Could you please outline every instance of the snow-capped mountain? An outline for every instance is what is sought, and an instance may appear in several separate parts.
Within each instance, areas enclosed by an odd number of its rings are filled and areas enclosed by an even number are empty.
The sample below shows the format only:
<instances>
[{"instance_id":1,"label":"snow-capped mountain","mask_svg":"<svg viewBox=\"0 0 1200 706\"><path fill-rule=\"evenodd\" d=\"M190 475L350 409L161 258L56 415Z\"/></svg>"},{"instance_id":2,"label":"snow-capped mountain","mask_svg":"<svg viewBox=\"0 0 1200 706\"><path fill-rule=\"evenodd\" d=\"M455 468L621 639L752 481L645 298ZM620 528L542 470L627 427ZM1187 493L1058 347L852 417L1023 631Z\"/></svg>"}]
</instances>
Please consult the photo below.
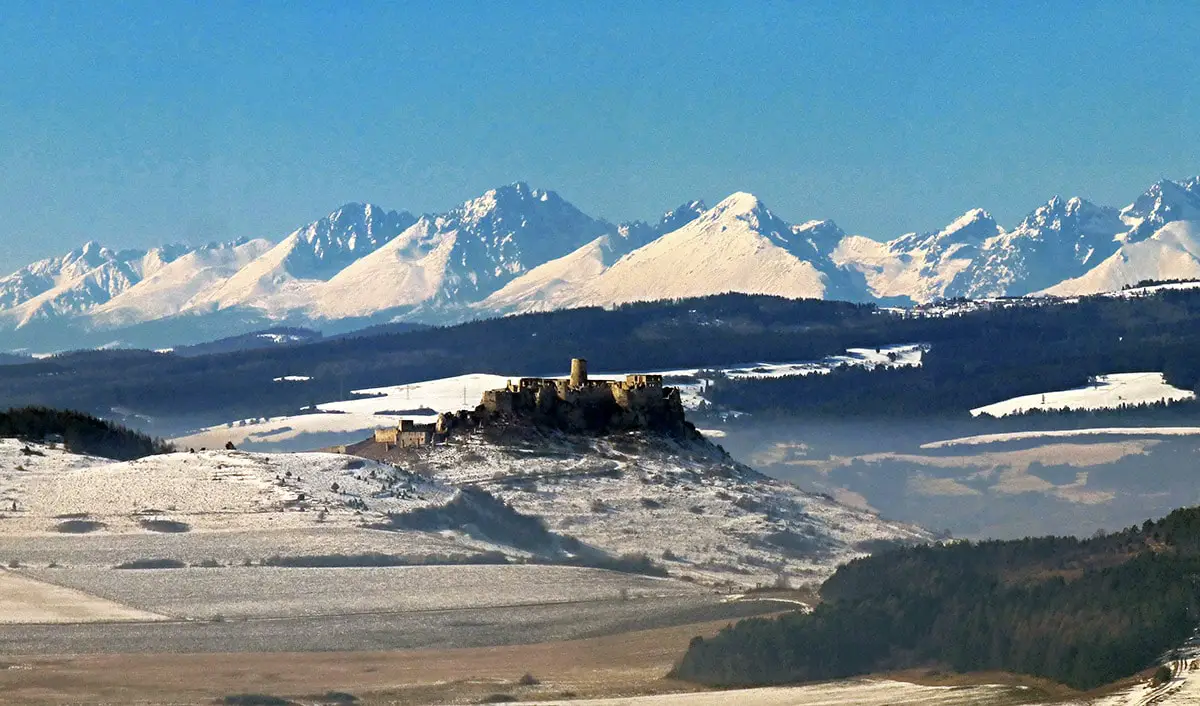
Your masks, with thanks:
<instances>
[{"instance_id":1,"label":"snow-capped mountain","mask_svg":"<svg viewBox=\"0 0 1200 706\"><path fill-rule=\"evenodd\" d=\"M119 342L128 327L138 326L139 343L165 347L193 341L172 340L182 331L235 334L277 325L307 326L328 331L397 320L431 323L575 306L610 306L625 302L709 295L732 291L786 296L924 303L945 298L1031 295L1081 295L1114 290L1146 279L1200 278L1200 177L1179 181L1161 180L1121 210L1077 198L1052 197L1007 231L985 209L973 208L942 228L883 241L845 232L830 220L786 221L750 193L735 193L711 208L696 200L669 211L655 224L638 221L615 224L586 215L555 193L519 182L494 189L445 213L417 216L368 204L349 204L275 241L259 239L220 244L120 251L90 243L66 255L36 262L0 280L0 328L12 346L42 347Z\"/></svg>"},{"instance_id":2,"label":"snow-capped mountain","mask_svg":"<svg viewBox=\"0 0 1200 706\"><path fill-rule=\"evenodd\" d=\"M843 290L841 273L830 274L828 256L814 248L809 231L797 232L763 205L759 199L750 193L735 193L682 226L625 255L594 277L580 278L554 295L553 306L609 305L637 301L691 297L733 291L796 297L823 297ZM823 230L814 226L814 233Z\"/></svg>"},{"instance_id":3,"label":"snow-capped mountain","mask_svg":"<svg viewBox=\"0 0 1200 706\"><path fill-rule=\"evenodd\" d=\"M988 212L977 208L968 211L941 230L924 233L909 233L887 243L879 243L858 235L843 239L834 254L833 261L840 266L863 273L873 295L880 297L907 297L919 303L945 297L958 279L976 259L989 240L1004 232Z\"/></svg>"},{"instance_id":4,"label":"snow-capped mountain","mask_svg":"<svg viewBox=\"0 0 1200 706\"><path fill-rule=\"evenodd\" d=\"M197 296L187 304L189 309L245 307L265 311L268 316L282 317L294 311L311 307L319 298L318 289L344 269L390 241L414 223L416 219L408 212L387 211L371 204L347 204L325 217L291 233L274 247L241 268L229 278Z\"/></svg>"},{"instance_id":5,"label":"snow-capped mountain","mask_svg":"<svg viewBox=\"0 0 1200 706\"><path fill-rule=\"evenodd\" d=\"M1132 243L1149 238L1160 228L1174 221L1200 221L1200 190L1196 189L1200 181L1200 176L1182 183L1161 180L1152 186L1133 203L1120 211L1120 219L1129 227L1128 234L1121 240Z\"/></svg>"},{"instance_id":6,"label":"snow-capped mountain","mask_svg":"<svg viewBox=\"0 0 1200 706\"><path fill-rule=\"evenodd\" d=\"M1115 238L1124 228L1117 209L1097 206L1079 198L1064 199L1056 196L1028 216L1013 230L994 237L985 242L980 253L945 294L954 297L982 297L1025 294L1052 286L1065 278L1079 276L1112 254L1120 244Z\"/></svg>"},{"instance_id":7,"label":"snow-capped mountain","mask_svg":"<svg viewBox=\"0 0 1200 706\"><path fill-rule=\"evenodd\" d=\"M321 318L367 317L381 312L423 307L427 316L438 317L438 312L453 311L486 297L519 276L544 263L563 256L613 229L611 225L587 216L552 191L534 189L520 182L489 191L443 215L426 215L374 253L353 263L330 281L312 312Z\"/></svg>"},{"instance_id":8,"label":"snow-capped mountain","mask_svg":"<svg viewBox=\"0 0 1200 706\"><path fill-rule=\"evenodd\" d=\"M656 226L640 221L620 224L615 231L602 235L563 257L542 264L510 282L473 307L480 311L508 314L550 310L561 307L562 303L575 295L577 289L592 281L624 256L696 220L707 209L702 201L696 200L680 206L665 213Z\"/></svg>"},{"instance_id":9,"label":"snow-capped mountain","mask_svg":"<svg viewBox=\"0 0 1200 706\"><path fill-rule=\"evenodd\" d=\"M1112 291L1147 280L1188 279L1200 278L1200 176L1181 182L1162 180L1153 185L1130 205L1120 210L1118 218L1123 228L1113 236L1115 247L1092 268L1046 286L1040 293L1059 296L1083 295Z\"/></svg>"},{"instance_id":10,"label":"snow-capped mountain","mask_svg":"<svg viewBox=\"0 0 1200 706\"><path fill-rule=\"evenodd\" d=\"M232 277L271 249L272 243L263 238L232 243L214 243L199 247L177 258L144 277L138 284L95 306L89 313L89 319L96 325L106 327L125 326L175 315L192 305L195 299Z\"/></svg>"},{"instance_id":11,"label":"snow-capped mountain","mask_svg":"<svg viewBox=\"0 0 1200 706\"><path fill-rule=\"evenodd\" d=\"M149 250L113 250L93 241L63 256L36 262L0 280L0 319L11 326L27 325L32 322L82 314L126 291L188 251L188 247L175 245Z\"/></svg>"}]
</instances>

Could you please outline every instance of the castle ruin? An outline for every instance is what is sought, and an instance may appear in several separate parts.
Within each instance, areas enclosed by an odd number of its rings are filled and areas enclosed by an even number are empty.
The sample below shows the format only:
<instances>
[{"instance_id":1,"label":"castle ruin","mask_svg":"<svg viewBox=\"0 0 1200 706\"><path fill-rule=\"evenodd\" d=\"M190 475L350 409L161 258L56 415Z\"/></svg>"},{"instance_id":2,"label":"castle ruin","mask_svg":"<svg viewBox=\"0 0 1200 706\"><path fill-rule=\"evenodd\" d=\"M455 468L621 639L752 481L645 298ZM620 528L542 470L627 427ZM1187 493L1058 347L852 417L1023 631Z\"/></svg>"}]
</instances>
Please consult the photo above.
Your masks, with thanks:
<instances>
[{"instance_id":1,"label":"castle ruin","mask_svg":"<svg viewBox=\"0 0 1200 706\"><path fill-rule=\"evenodd\" d=\"M567 431L590 433L639 429L666 431L680 429L686 424L678 389L663 386L662 375L646 374L625 375L624 380L589 380L586 359L575 358L571 363L571 373L569 379L549 378L521 378L515 383L510 381L505 388L485 392L479 409L491 417L528 419L540 425L554 427Z\"/></svg>"},{"instance_id":2,"label":"castle ruin","mask_svg":"<svg viewBox=\"0 0 1200 706\"><path fill-rule=\"evenodd\" d=\"M441 414L434 424L417 424L410 420L401 420L399 427L376 430L374 441L388 448L415 448L442 441L455 431L485 426L520 424L557 429L562 431L595 435L622 431L647 430L690 436L696 433L691 424L686 421L678 389L664 386L662 376L654 374L627 374L623 380L589 380L586 359L576 358L571 361L569 378L521 378L514 382L510 380L505 387L484 392L480 403L475 409Z\"/></svg>"}]
</instances>

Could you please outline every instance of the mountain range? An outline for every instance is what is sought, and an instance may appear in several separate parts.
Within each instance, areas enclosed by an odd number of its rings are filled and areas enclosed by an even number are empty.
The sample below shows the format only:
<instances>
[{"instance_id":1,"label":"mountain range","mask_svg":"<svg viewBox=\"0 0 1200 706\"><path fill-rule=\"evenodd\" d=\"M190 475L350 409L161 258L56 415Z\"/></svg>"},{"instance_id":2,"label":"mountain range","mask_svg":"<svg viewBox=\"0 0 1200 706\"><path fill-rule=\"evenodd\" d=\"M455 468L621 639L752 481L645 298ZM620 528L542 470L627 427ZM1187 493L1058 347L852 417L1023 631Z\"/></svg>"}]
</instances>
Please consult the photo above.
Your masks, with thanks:
<instances>
[{"instance_id":1,"label":"mountain range","mask_svg":"<svg viewBox=\"0 0 1200 706\"><path fill-rule=\"evenodd\" d=\"M608 306L635 301L682 298L734 291L792 297L918 304L944 299L1034 295L1073 296L1112 291L1143 280L1200 278L1200 178L1158 181L1124 208L1100 206L1079 198L1053 197L1007 230L986 211L974 208L936 231L905 234L887 241L846 233L830 220L785 221L750 193L735 193L710 208L697 199L666 212L658 222L612 223L586 215L557 194L519 182L494 189L445 213L417 216L368 204L350 203L278 240L258 238L198 246L170 245L148 250L117 250L92 242L61 256L35 262L0 280L0 330L8 348L41 350L102 345L174 346L280 325L309 326L332 333L393 320L440 324L475 318L580 306Z\"/></svg>"}]
</instances>

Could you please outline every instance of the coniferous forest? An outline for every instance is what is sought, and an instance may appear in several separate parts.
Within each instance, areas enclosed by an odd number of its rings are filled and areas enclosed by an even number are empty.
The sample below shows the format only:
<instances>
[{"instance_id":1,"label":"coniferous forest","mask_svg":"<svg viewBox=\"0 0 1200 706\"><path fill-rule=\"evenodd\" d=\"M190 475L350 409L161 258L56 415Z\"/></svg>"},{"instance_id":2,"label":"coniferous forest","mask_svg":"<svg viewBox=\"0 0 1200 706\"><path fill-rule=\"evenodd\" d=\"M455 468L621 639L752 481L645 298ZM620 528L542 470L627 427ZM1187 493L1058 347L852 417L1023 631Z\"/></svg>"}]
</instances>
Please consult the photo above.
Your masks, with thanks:
<instances>
[{"instance_id":1,"label":"coniferous forest","mask_svg":"<svg viewBox=\"0 0 1200 706\"><path fill-rule=\"evenodd\" d=\"M846 564L820 588L822 603L810 614L791 614L775 619L746 619L710 639L695 638L675 672L676 677L713 685L748 686L831 679L882 671L918 667L949 668L959 672L1001 670L1043 677L1080 689L1094 688L1146 669L1192 634L1200 617L1200 508L1177 510L1159 521L1086 540L1050 537L1007 541L956 542L884 552Z\"/></svg>"},{"instance_id":2,"label":"coniferous forest","mask_svg":"<svg viewBox=\"0 0 1200 706\"><path fill-rule=\"evenodd\" d=\"M130 460L173 450L169 445L144 434L80 412L39 407L28 407L0 411L0 438L16 438L24 441L61 443L71 452L105 457L120 460Z\"/></svg>"}]
</instances>

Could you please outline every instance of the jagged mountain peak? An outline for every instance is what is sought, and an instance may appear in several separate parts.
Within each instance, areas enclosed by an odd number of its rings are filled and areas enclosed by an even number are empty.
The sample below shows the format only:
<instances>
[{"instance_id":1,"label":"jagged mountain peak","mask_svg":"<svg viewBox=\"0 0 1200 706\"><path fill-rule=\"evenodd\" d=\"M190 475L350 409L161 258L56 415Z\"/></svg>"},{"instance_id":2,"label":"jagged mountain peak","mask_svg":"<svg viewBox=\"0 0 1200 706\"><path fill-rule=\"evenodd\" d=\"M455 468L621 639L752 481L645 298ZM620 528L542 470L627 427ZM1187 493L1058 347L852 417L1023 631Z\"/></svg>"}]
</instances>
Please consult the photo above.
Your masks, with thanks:
<instances>
[{"instance_id":1,"label":"jagged mountain peak","mask_svg":"<svg viewBox=\"0 0 1200 706\"><path fill-rule=\"evenodd\" d=\"M1150 187L1132 203L1120 211L1120 218L1129 228L1128 234L1124 239L1128 242L1136 242L1149 237L1160 228L1170 222L1181 220L1200 220L1200 193L1194 191L1195 185L1190 182L1180 183L1167 179L1161 179Z\"/></svg>"},{"instance_id":2,"label":"jagged mountain peak","mask_svg":"<svg viewBox=\"0 0 1200 706\"><path fill-rule=\"evenodd\" d=\"M774 215L756 195L746 192L735 192L707 211L700 214L694 223L703 226L707 224L723 224L725 230L736 223L740 223L750 230L771 238L780 244L791 242L791 227L781 219ZM742 227L734 228L732 232L740 232Z\"/></svg>"},{"instance_id":3,"label":"jagged mountain peak","mask_svg":"<svg viewBox=\"0 0 1200 706\"><path fill-rule=\"evenodd\" d=\"M667 233L682 227L693 221L708 209L703 200L692 200L666 212L662 216L656 229L659 234Z\"/></svg>"},{"instance_id":4,"label":"jagged mountain peak","mask_svg":"<svg viewBox=\"0 0 1200 706\"><path fill-rule=\"evenodd\" d=\"M463 218L480 221L499 210L518 209L528 204L536 202L550 203L556 205L570 205L554 191L532 188L524 181L518 181L510 184L490 189L480 196L466 201L463 205L450 213L460 212Z\"/></svg>"},{"instance_id":5,"label":"jagged mountain peak","mask_svg":"<svg viewBox=\"0 0 1200 706\"><path fill-rule=\"evenodd\" d=\"M954 233L970 229L972 232L994 230L997 225L994 219L989 212L981 208L974 208L967 211L961 216L942 229L942 233Z\"/></svg>"},{"instance_id":6,"label":"jagged mountain peak","mask_svg":"<svg viewBox=\"0 0 1200 706\"><path fill-rule=\"evenodd\" d=\"M833 220L825 220L811 220L792 226L791 230L794 235L811 244L815 251L822 254L830 254L845 237L846 233Z\"/></svg>"},{"instance_id":7,"label":"jagged mountain peak","mask_svg":"<svg viewBox=\"0 0 1200 706\"><path fill-rule=\"evenodd\" d=\"M766 208L758 197L748 192L734 192L709 210L716 214L727 214L735 216L748 214L758 211L766 211Z\"/></svg>"},{"instance_id":8,"label":"jagged mountain peak","mask_svg":"<svg viewBox=\"0 0 1200 706\"><path fill-rule=\"evenodd\" d=\"M902 235L888 244L889 249L898 253L920 250L938 253L948 248L958 249L964 246L979 246L992 237L1002 234L1003 230L996 222L989 212L981 208L974 208L967 211L940 230L922 233L913 232Z\"/></svg>"},{"instance_id":9,"label":"jagged mountain peak","mask_svg":"<svg viewBox=\"0 0 1200 706\"><path fill-rule=\"evenodd\" d=\"M1102 233L1112 236L1123 229L1119 217L1119 211L1115 208L1099 206L1079 197L1064 199L1058 195L1026 216L1013 231L1014 234L1029 235L1036 237L1051 233L1064 233L1070 231L1072 235Z\"/></svg>"},{"instance_id":10,"label":"jagged mountain peak","mask_svg":"<svg viewBox=\"0 0 1200 706\"><path fill-rule=\"evenodd\" d=\"M283 266L290 275L300 278L326 279L356 260L374 251L412 225L417 219L408 211L389 211L371 203L352 202L343 205L326 216L294 232L287 238L282 246L287 252L281 253Z\"/></svg>"},{"instance_id":11,"label":"jagged mountain peak","mask_svg":"<svg viewBox=\"0 0 1200 706\"><path fill-rule=\"evenodd\" d=\"M1121 212L1133 216L1145 216L1158 209L1167 209L1176 208L1182 203L1190 203L1194 196L1189 187L1190 182L1181 183L1166 179L1160 179L1152 185L1131 204Z\"/></svg>"}]
</instances>

